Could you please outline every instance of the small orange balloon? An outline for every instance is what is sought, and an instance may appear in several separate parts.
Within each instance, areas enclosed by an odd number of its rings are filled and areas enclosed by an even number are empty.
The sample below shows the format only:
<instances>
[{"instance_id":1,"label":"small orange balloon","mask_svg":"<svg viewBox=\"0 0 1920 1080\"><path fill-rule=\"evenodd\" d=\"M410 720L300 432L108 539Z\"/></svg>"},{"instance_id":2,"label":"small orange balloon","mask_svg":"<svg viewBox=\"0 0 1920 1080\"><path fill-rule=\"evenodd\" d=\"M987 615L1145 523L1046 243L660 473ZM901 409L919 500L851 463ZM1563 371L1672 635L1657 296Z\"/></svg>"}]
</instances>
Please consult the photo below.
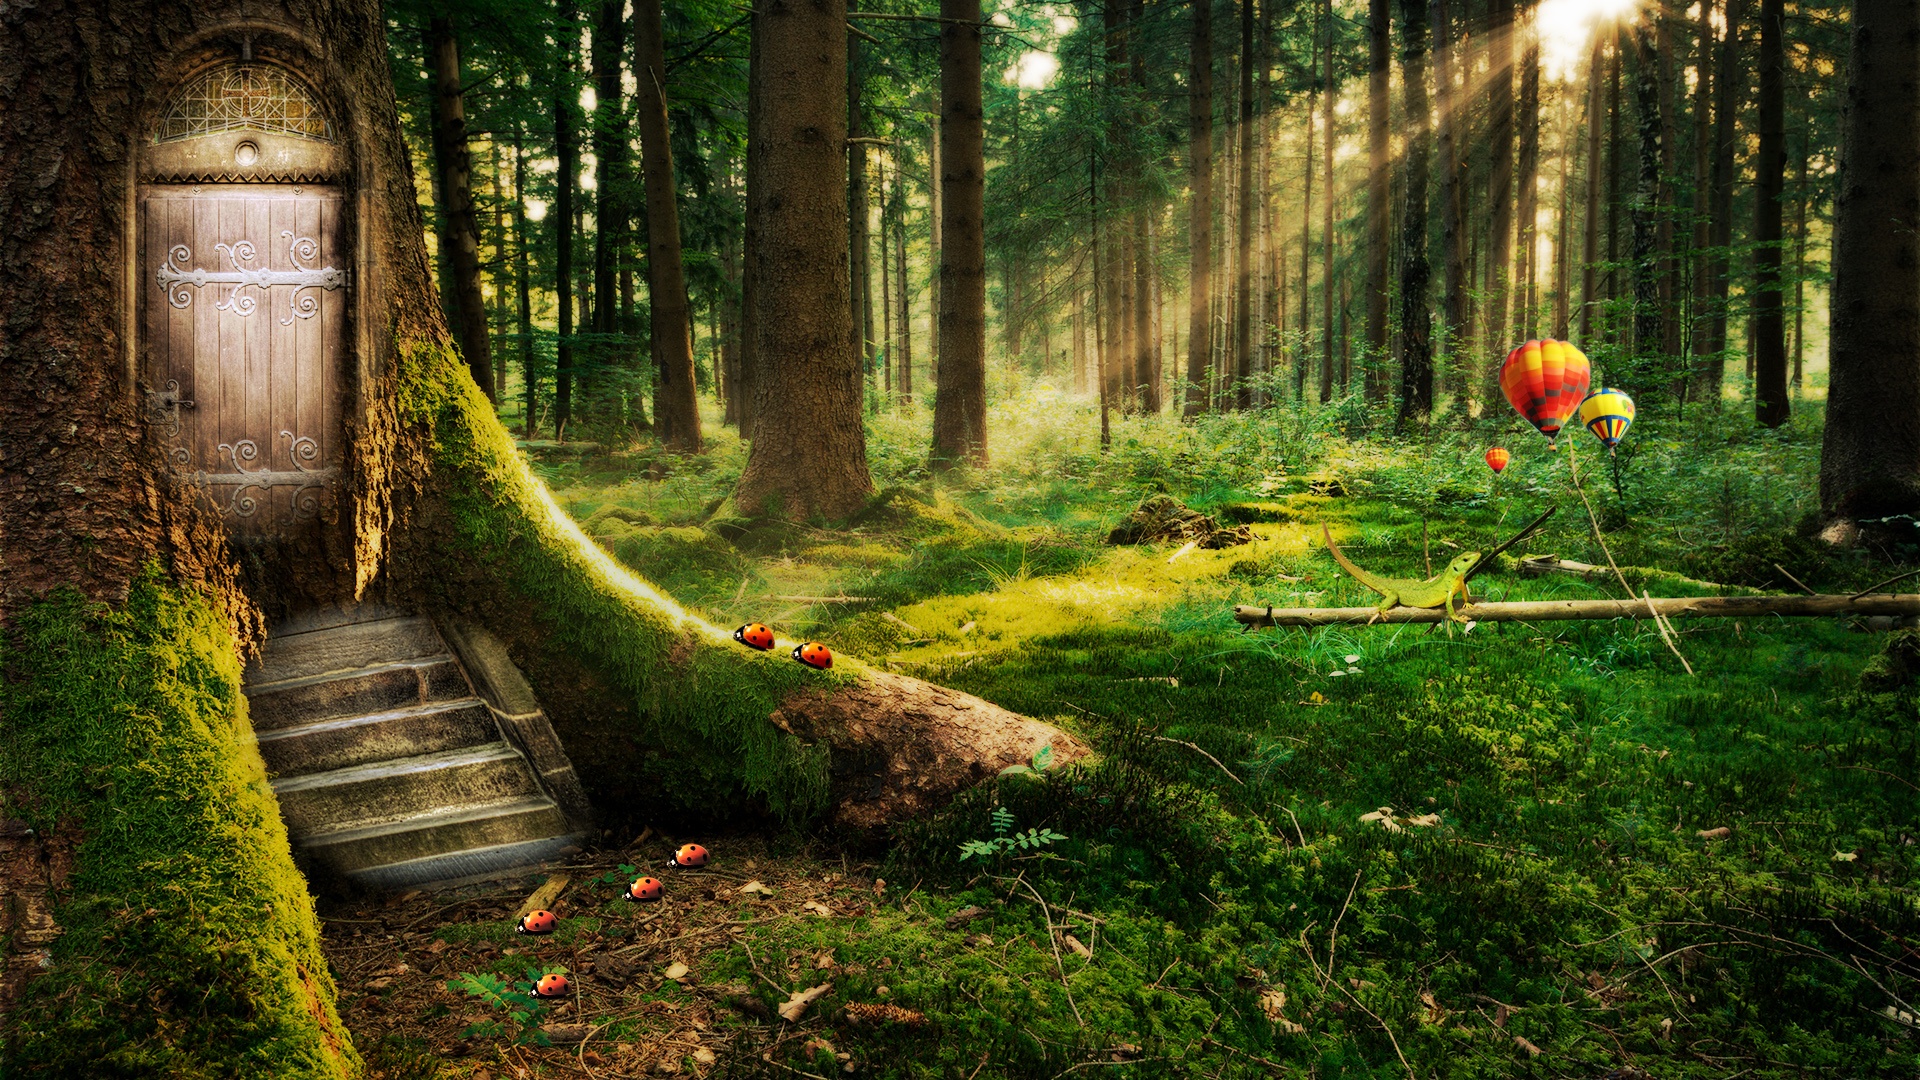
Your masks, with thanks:
<instances>
[{"instance_id":1,"label":"small orange balloon","mask_svg":"<svg viewBox=\"0 0 1920 1080\"><path fill-rule=\"evenodd\" d=\"M1485 456L1486 464L1497 474L1503 471L1510 461L1510 453L1503 448L1495 447L1489 449Z\"/></svg>"}]
</instances>

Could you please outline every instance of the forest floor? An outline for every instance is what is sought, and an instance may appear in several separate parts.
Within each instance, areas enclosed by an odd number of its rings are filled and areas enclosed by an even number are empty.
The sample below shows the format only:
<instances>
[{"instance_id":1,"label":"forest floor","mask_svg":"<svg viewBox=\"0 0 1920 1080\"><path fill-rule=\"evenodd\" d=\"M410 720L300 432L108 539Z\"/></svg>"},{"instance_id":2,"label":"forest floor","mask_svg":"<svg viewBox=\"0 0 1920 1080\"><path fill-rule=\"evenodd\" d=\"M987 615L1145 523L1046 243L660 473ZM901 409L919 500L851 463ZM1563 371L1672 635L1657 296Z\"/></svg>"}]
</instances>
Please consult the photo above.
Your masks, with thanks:
<instances>
[{"instance_id":1,"label":"forest floor","mask_svg":"<svg viewBox=\"0 0 1920 1080\"><path fill-rule=\"evenodd\" d=\"M1646 408L1612 471L1586 433L1569 432L1556 453L1510 416L1403 440L1364 431L1358 409L1118 422L1104 454L1089 409L1041 385L993 411L993 467L930 481L922 408L871 418L868 449L880 496L841 528L720 517L745 451L717 424L707 455L536 449L538 471L607 550L721 624L756 621L1069 727L1100 751L1095 764L1005 778L898 832L876 864L791 835L655 836L581 856L550 939L516 937L510 919L535 882L322 909L345 1016L380 1078L707 1075L950 1077L1163 1076L1912 1076L1919 1062L1920 641L1841 619L1679 621L1674 652L1644 620L1240 631L1232 605L1359 606L1375 602L1320 550L1324 522L1361 567L1403 577L1499 541L1550 504L1561 512L1520 550L1606 564L1566 468L1573 448L1614 561L1654 595L1865 588L1920 560L1920 547L1837 554L1807 537L1821 436L1815 407L1775 432L1732 411L1671 421ZM1239 546L1108 545L1108 530L1152 494L1166 494L1253 537ZM513 980L562 967L574 977L575 997L518 1026L461 972ZM668 900L648 908L618 899L623 876L656 868L683 838L710 844L714 869L667 880ZM1508 569L1475 579L1493 600L1617 596L1612 581L1521 577ZM585 1042L539 1048L538 1024L587 1024ZM774 1014L794 993L829 986L795 1023ZM1497 442L1515 459L1496 481L1481 456ZM872 1003L906 1011L861 1024Z\"/></svg>"}]
</instances>

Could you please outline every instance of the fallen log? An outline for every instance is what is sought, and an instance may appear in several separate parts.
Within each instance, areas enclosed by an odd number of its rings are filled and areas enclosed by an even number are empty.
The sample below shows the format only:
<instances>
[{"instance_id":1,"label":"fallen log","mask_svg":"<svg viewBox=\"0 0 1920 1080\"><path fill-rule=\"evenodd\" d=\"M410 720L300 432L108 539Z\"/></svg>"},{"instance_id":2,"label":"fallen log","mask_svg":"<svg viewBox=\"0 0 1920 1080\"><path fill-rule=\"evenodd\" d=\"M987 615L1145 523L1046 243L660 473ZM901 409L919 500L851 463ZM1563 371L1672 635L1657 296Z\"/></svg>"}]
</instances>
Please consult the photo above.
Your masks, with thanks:
<instances>
[{"instance_id":1,"label":"fallen log","mask_svg":"<svg viewBox=\"0 0 1920 1080\"><path fill-rule=\"evenodd\" d=\"M1457 609L1464 619L1481 622L1645 618L1651 610L1666 618L1735 617L1812 617L1837 615L1894 616L1920 616L1920 593L1853 597L1841 595L1783 595L1585 600L1549 600L1477 603ZM1396 607L1383 613L1372 607L1330 608L1285 608L1245 604L1235 606L1235 620L1250 627L1283 626L1360 625L1371 623L1441 623L1447 618L1443 609Z\"/></svg>"}]
</instances>

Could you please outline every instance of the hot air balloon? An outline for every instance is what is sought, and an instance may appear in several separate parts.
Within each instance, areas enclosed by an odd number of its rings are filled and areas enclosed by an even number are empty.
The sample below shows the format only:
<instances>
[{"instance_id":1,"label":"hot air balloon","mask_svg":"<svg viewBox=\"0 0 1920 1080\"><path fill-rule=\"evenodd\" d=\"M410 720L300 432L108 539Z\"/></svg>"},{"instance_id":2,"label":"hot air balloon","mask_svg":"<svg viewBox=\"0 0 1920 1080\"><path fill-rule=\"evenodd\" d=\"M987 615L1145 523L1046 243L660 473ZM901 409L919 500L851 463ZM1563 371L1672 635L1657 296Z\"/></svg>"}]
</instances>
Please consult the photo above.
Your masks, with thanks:
<instances>
[{"instance_id":1,"label":"hot air balloon","mask_svg":"<svg viewBox=\"0 0 1920 1080\"><path fill-rule=\"evenodd\" d=\"M1575 410L1590 386L1591 370L1588 358L1570 343L1548 339L1531 341L1511 351L1500 372L1501 389L1511 405L1553 443L1563 423Z\"/></svg>"},{"instance_id":2,"label":"hot air balloon","mask_svg":"<svg viewBox=\"0 0 1920 1080\"><path fill-rule=\"evenodd\" d=\"M1635 417L1635 403L1624 391L1604 387L1596 390L1582 401L1578 410L1578 418L1603 444L1611 453L1625 435Z\"/></svg>"},{"instance_id":3,"label":"hot air balloon","mask_svg":"<svg viewBox=\"0 0 1920 1080\"><path fill-rule=\"evenodd\" d=\"M1493 447L1486 452L1485 459L1488 466L1497 474L1501 473L1508 464L1511 456L1506 449L1498 447Z\"/></svg>"}]
</instances>

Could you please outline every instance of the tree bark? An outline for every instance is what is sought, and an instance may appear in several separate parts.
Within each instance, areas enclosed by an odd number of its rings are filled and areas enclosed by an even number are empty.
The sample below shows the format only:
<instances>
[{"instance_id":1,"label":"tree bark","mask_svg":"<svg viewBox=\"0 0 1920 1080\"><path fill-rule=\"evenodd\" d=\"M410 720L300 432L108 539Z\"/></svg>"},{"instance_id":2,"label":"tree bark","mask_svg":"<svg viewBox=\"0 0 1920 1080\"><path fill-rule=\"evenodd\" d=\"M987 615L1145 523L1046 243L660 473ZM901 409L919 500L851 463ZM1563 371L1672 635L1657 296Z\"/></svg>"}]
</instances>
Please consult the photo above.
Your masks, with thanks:
<instances>
[{"instance_id":1,"label":"tree bark","mask_svg":"<svg viewBox=\"0 0 1920 1080\"><path fill-rule=\"evenodd\" d=\"M763 143L762 169L769 194L759 205L759 247L748 254L757 263L759 358L753 443L734 497L740 509L752 515L770 510L795 519L845 520L859 510L872 490L862 424L860 363L847 347L852 338L847 259L845 88L847 64L844 0L770 8L764 13L759 60L764 67L760 123L748 136Z\"/></svg>"},{"instance_id":2,"label":"tree bark","mask_svg":"<svg viewBox=\"0 0 1920 1080\"><path fill-rule=\"evenodd\" d=\"M578 148L575 121L578 99L574 79L577 36L573 31L575 12L572 0L558 0L558 25L563 30L554 77L553 106L556 162L556 199L551 218L556 235L555 285L558 326L556 360L554 426L556 440L563 441L571 419L574 382L574 343L573 339L575 191L578 175Z\"/></svg>"},{"instance_id":3,"label":"tree bark","mask_svg":"<svg viewBox=\"0 0 1920 1080\"><path fill-rule=\"evenodd\" d=\"M1212 292L1211 259L1213 216L1212 191L1213 88L1212 59L1212 0L1190 0L1192 11L1188 89L1189 123L1189 336L1183 416L1191 418L1206 412L1212 347ZM1075 290L1076 314L1080 291Z\"/></svg>"},{"instance_id":4,"label":"tree bark","mask_svg":"<svg viewBox=\"0 0 1920 1080\"><path fill-rule=\"evenodd\" d=\"M615 335L620 333L617 280L627 239L627 162L629 147L622 81L622 58L626 47L625 0L600 0L592 35L591 64L595 93L591 138L595 160L595 227L592 330L599 340L593 351L606 359L627 362L628 346L616 343Z\"/></svg>"},{"instance_id":5,"label":"tree bark","mask_svg":"<svg viewBox=\"0 0 1920 1080\"><path fill-rule=\"evenodd\" d=\"M871 268L870 203L866 145L862 140L866 137L862 97L863 81L859 42L849 28L846 45L848 69L845 83L846 130L848 139L846 157L849 240L848 256L850 287L850 347L862 374L871 369L874 358L873 308L871 292Z\"/></svg>"},{"instance_id":6,"label":"tree bark","mask_svg":"<svg viewBox=\"0 0 1920 1080\"><path fill-rule=\"evenodd\" d=\"M1703 362L1710 336L1710 326L1705 317L1711 295L1708 249L1711 243L1710 214L1714 155L1712 138L1714 46L1715 42L1713 23L1714 0L1701 0L1696 32L1693 138L1694 142L1691 257L1692 281L1687 338L1689 398L1697 396L1706 384Z\"/></svg>"},{"instance_id":7,"label":"tree bark","mask_svg":"<svg viewBox=\"0 0 1920 1080\"><path fill-rule=\"evenodd\" d=\"M1389 132L1391 113L1389 102L1390 63L1389 20L1392 0L1370 0L1368 29L1369 35L1368 171L1366 311L1365 338L1368 366L1383 363L1388 343L1390 220ZM1384 397L1384 384L1371 376L1367 381L1367 400L1376 402Z\"/></svg>"},{"instance_id":8,"label":"tree bark","mask_svg":"<svg viewBox=\"0 0 1920 1080\"><path fill-rule=\"evenodd\" d=\"M449 269L461 351L474 380L491 402L496 399L488 321L479 270L479 234L471 180L471 159L464 108L459 48L451 18L443 15L430 19L428 36L434 73L435 160L441 172L436 189L442 198L443 238L449 249L444 256Z\"/></svg>"},{"instance_id":9,"label":"tree bark","mask_svg":"<svg viewBox=\"0 0 1920 1080\"><path fill-rule=\"evenodd\" d=\"M1319 400L1323 405L1331 400L1334 392L1335 342L1334 309L1335 269L1334 264L1335 240L1333 225L1336 194L1334 183L1335 110L1338 90L1333 69L1335 25L1332 14L1331 0L1322 0L1321 20L1325 30L1323 62L1323 120L1325 140L1323 159L1324 177L1322 236L1323 248L1322 336L1323 342Z\"/></svg>"},{"instance_id":10,"label":"tree bark","mask_svg":"<svg viewBox=\"0 0 1920 1080\"><path fill-rule=\"evenodd\" d=\"M1851 52L1842 110L1840 172L1836 204L1831 304L1830 381L1820 474L1822 514L1835 523L1920 513L1920 346L1920 235L1912 226L1920 217L1920 7L1907 0L1854 0Z\"/></svg>"},{"instance_id":11,"label":"tree bark","mask_svg":"<svg viewBox=\"0 0 1920 1080\"><path fill-rule=\"evenodd\" d=\"M1517 203L1517 251L1511 338L1515 344L1534 337L1538 316L1537 284L1539 277L1537 232L1540 119L1540 45L1531 14L1536 5L1528 4L1526 43L1522 53L1516 119L1518 149L1516 171ZM1496 338L1496 349L1507 349L1506 342ZM1498 360L1491 365L1497 380ZM1497 393L1490 400L1500 400Z\"/></svg>"},{"instance_id":12,"label":"tree bark","mask_svg":"<svg viewBox=\"0 0 1920 1080\"><path fill-rule=\"evenodd\" d=\"M982 99L981 0L941 0L941 253L938 358L932 457L936 470L964 463L983 466L988 462L985 401L984 117Z\"/></svg>"},{"instance_id":13,"label":"tree bark","mask_svg":"<svg viewBox=\"0 0 1920 1080\"><path fill-rule=\"evenodd\" d=\"M513 215L517 334L519 339L525 413L522 431L527 439L536 438L538 414L538 385L534 359L535 355L531 300L530 240L526 211L525 153L522 133L517 125L513 137L514 180L513 184L514 202Z\"/></svg>"},{"instance_id":14,"label":"tree bark","mask_svg":"<svg viewBox=\"0 0 1920 1080\"><path fill-rule=\"evenodd\" d=\"M1741 67L1740 25L1744 15L1744 0L1725 0L1725 25L1714 83L1714 120L1708 268L1708 327L1705 362L1700 365L1701 383L1693 396L1706 401L1719 402L1725 377L1733 193L1736 180L1736 114L1747 79Z\"/></svg>"},{"instance_id":15,"label":"tree bark","mask_svg":"<svg viewBox=\"0 0 1920 1080\"><path fill-rule=\"evenodd\" d=\"M1300 280L1299 307L1300 312L1298 353L1295 358L1295 399L1302 404L1306 399L1306 377L1311 366L1310 283L1315 152L1316 146L1315 120L1318 109L1317 96L1320 86L1314 77L1319 61L1319 50L1315 47L1309 77L1308 105L1302 117L1305 150L1302 186ZM1319 29L1316 25L1315 43L1317 47Z\"/></svg>"},{"instance_id":16,"label":"tree bark","mask_svg":"<svg viewBox=\"0 0 1920 1080\"><path fill-rule=\"evenodd\" d=\"M929 262L929 345L928 356L930 380L937 388L941 338L941 274L943 263L943 229L944 212L942 202L944 176L941 152L941 134L940 105L938 101L929 121Z\"/></svg>"},{"instance_id":17,"label":"tree bark","mask_svg":"<svg viewBox=\"0 0 1920 1080\"><path fill-rule=\"evenodd\" d=\"M1464 398L1465 369L1463 339L1467 317L1467 225L1460 142L1462 123L1456 111L1453 78L1456 65L1448 0L1431 0L1429 11L1433 38L1438 152L1443 248L1443 290L1439 336L1446 356L1447 381L1456 398ZM1464 408L1466 401L1460 400L1456 404Z\"/></svg>"},{"instance_id":18,"label":"tree bark","mask_svg":"<svg viewBox=\"0 0 1920 1080\"><path fill-rule=\"evenodd\" d=\"M1588 78L1586 176L1580 334L1582 341L1594 341L1594 326L1599 300L1600 229L1602 217L1601 193L1604 184L1605 164L1602 136L1602 76L1606 61L1604 36L1595 32Z\"/></svg>"},{"instance_id":19,"label":"tree bark","mask_svg":"<svg viewBox=\"0 0 1920 1080\"><path fill-rule=\"evenodd\" d=\"M1657 54L1653 29L1644 19L1633 31L1637 54L1634 80L1638 134L1638 175L1632 212L1632 245L1634 304L1633 354L1641 360L1643 372L1658 372L1658 355L1663 341L1658 240L1659 193L1661 185L1662 135ZM1649 378L1645 389L1666 384L1664 379Z\"/></svg>"},{"instance_id":20,"label":"tree bark","mask_svg":"<svg viewBox=\"0 0 1920 1080\"><path fill-rule=\"evenodd\" d=\"M1489 168L1487 197L1490 215L1486 252L1487 304L1487 332L1484 367L1480 379L1482 400L1489 402L1500 400L1498 384L1500 365L1511 346L1507 343L1512 274L1511 266L1514 223L1514 31L1514 0L1489 0L1487 39L1489 55L1489 123L1487 137Z\"/></svg>"},{"instance_id":21,"label":"tree bark","mask_svg":"<svg viewBox=\"0 0 1920 1080\"><path fill-rule=\"evenodd\" d=\"M1254 62L1255 0L1238 0L1240 20L1238 159L1238 214L1236 238L1234 352L1233 377L1235 407L1244 411L1252 406L1253 341L1251 316L1253 215L1248 204L1253 196L1254 124Z\"/></svg>"},{"instance_id":22,"label":"tree bark","mask_svg":"<svg viewBox=\"0 0 1920 1080\"><path fill-rule=\"evenodd\" d=\"M635 0L636 122L641 137L646 204L648 293L650 301L650 343L660 380L655 403L655 420L662 443L671 450L696 454L703 448L692 343L692 313L686 284L664 81L666 69L661 0ZM610 6L619 6L622 0L608 0Z\"/></svg>"},{"instance_id":23,"label":"tree bark","mask_svg":"<svg viewBox=\"0 0 1920 1080\"><path fill-rule=\"evenodd\" d=\"M1761 0L1759 58L1759 131L1756 186L1754 337L1755 341L1755 406L1757 422L1775 428L1787 422L1790 409L1782 279L1783 203L1786 158L1785 125L1784 0ZM1920 189L1920 175L1914 183Z\"/></svg>"},{"instance_id":24,"label":"tree bark","mask_svg":"<svg viewBox=\"0 0 1920 1080\"><path fill-rule=\"evenodd\" d=\"M764 171L765 143L749 138L744 149L743 228L741 258L741 315L737 421L740 438L751 440L758 400L757 387L763 378L759 347L760 305L760 282L754 253L761 247L762 206L768 196ZM749 52L747 91L747 126L749 133L762 126L765 103L765 68L760 58L762 34L761 14L757 10L749 13Z\"/></svg>"},{"instance_id":25,"label":"tree bark","mask_svg":"<svg viewBox=\"0 0 1920 1080\"><path fill-rule=\"evenodd\" d=\"M901 404L911 405L913 400L913 361L912 296L907 259L906 222L907 200L904 167L897 174L899 207L895 230L897 266L896 280L900 296L899 319L901 350L898 371L898 388Z\"/></svg>"},{"instance_id":26,"label":"tree bark","mask_svg":"<svg viewBox=\"0 0 1920 1080\"><path fill-rule=\"evenodd\" d=\"M1426 0L1401 0L1402 24L1402 78L1407 122L1404 206L1401 225L1401 369L1398 426L1403 431L1415 423L1424 424L1433 410L1433 377L1430 309L1427 298L1430 272L1427 256L1430 118L1427 90L1427 27Z\"/></svg>"}]
</instances>

